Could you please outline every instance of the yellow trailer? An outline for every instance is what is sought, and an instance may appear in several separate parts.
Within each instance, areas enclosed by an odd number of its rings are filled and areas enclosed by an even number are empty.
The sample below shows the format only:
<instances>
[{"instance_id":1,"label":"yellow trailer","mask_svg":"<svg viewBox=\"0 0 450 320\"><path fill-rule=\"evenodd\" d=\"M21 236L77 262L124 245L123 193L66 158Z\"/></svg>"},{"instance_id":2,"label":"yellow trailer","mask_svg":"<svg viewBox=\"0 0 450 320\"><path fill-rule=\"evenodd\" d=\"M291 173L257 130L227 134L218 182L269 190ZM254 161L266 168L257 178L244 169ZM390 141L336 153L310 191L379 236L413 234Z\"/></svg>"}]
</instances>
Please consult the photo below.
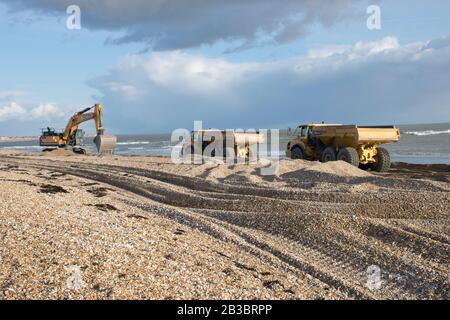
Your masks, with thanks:
<instances>
[{"instance_id":1,"label":"yellow trailer","mask_svg":"<svg viewBox=\"0 0 450 320\"><path fill-rule=\"evenodd\" d=\"M341 160L364 169L371 169L375 171L387 171L390 167L390 157L389 153L385 148L379 147L379 145L396 142L400 140L400 130L393 126L366 126L331 124L306 124L298 127L296 131L296 137L288 142L286 150L286 156L295 159L318 160L324 162L337 160Z\"/></svg>"}]
</instances>

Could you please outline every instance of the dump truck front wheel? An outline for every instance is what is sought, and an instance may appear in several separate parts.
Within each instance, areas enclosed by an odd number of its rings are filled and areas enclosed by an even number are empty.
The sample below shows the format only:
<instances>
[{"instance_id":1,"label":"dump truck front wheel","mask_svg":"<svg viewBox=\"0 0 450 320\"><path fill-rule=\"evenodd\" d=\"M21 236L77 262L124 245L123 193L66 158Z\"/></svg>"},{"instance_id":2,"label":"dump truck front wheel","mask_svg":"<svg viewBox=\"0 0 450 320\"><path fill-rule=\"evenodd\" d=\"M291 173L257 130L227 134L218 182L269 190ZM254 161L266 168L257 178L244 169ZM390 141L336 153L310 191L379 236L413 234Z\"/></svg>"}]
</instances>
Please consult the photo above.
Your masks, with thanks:
<instances>
[{"instance_id":1,"label":"dump truck front wheel","mask_svg":"<svg viewBox=\"0 0 450 320\"><path fill-rule=\"evenodd\" d=\"M339 150L337 157L337 160L341 160L349 163L353 165L354 166L359 167L359 155L356 149L351 147L347 147Z\"/></svg>"},{"instance_id":2,"label":"dump truck front wheel","mask_svg":"<svg viewBox=\"0 0 450 320\"><path fill-rule=\"evenodd\" d=\"M385 172L389 170L391 165L390 156L388 150L384 148L378 147L377 150L377 154L375 157L376 161L375 163L371 165L371 169L378 172Z\"/></svg>"},{"instance_id":3,"label":"dump truck front wheel","mask_svg":"<svg viewBox=\"0 0 450 320\"><path fill-rule=\"evenodd\" d=\"M294 159L305 159L305 156L304 149L299 146L295 146L291 151L291 158Z\"/></svg>"},{"instance_id":4,"label":"dump truck front wheel","mask_svg":"<svg viewBox=\"0 0 450 320\"><path fill-rule=\"evenodd\" d=\"M321 158L321 162L336 161L336 153L333 147L327 147L322 153Z\"/></svg>"}]
</instances>

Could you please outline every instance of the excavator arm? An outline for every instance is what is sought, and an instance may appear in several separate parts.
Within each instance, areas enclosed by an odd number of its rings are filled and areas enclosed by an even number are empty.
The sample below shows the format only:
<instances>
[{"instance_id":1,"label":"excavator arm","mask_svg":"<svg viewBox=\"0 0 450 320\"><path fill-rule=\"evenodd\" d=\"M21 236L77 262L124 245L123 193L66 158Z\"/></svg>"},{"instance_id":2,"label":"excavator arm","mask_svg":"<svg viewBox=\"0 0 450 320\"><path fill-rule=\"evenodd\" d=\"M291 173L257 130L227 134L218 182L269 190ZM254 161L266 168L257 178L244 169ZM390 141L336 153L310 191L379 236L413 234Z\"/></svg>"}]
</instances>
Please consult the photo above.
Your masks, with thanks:
<instances>
[{"instance_id":1,"label":"excavator arm","mask_svg":"<svg viewBox=\"0 0 450 320\"><path fill-rule=\"evenodd\" d=\"M64 131L62 139L67 143L70 144L76 133L80 124L93 119L95 120L97 136L104 134L104 130L102 126L102 104L97 104L93 106L85 109L77 113L71 117ZM92 112L88 112L92 110Z\"/></svg>"}]
</instances>

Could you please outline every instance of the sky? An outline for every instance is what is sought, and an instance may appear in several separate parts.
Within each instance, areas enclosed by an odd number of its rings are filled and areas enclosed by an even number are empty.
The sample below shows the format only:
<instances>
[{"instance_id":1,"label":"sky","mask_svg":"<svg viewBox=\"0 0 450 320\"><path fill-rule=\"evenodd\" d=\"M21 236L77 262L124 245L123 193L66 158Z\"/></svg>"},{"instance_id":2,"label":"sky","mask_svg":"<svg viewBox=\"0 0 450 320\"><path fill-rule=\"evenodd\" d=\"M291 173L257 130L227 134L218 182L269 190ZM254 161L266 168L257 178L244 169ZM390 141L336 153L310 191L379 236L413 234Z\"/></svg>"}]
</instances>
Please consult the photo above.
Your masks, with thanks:
<instances>
[{"instance_id":1,"label":"sky","mask_svg":"<svg viewBox=\"0 0 450 320\"><path fill-rule=\"evenodd\" d=\"M73 113L96 103L104 104L104 123L109 133L120 134L170 132L177 128L192 129L194 119L203 121L204 127L227 128L285 128L303 123L318 122L369 124L397 124L450 122L450 2L445 0L422 1L418 0L321 0L240 0L131 0L127 1L113 0L0 0L0 136L37 135L44 126L63 128ZM67 21L75 22L67 8L73 4L80 8L80 29L68 28ZM367 12L368 7L376 5L380 10L379 28L368 28L367 20L373 22L373 11ZM93 124L85 124L82 129L93 133Z\"/></svg>"}]
</instances>

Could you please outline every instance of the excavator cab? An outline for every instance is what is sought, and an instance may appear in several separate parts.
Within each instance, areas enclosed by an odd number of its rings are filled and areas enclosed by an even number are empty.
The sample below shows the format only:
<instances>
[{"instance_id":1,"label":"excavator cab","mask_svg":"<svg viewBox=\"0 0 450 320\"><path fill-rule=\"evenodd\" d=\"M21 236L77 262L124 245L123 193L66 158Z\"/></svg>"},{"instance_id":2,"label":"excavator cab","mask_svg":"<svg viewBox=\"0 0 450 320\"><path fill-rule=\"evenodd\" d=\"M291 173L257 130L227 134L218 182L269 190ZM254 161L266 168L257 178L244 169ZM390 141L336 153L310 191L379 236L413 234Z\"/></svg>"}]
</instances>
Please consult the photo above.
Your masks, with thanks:
<instances>
[{"instance_id":1,"label":"excavator cab","mask_svg":"<svg viewBox=\"0 0 450 320\"><path fill-rule=\"evenodd\" d=\"M55 136L56 133L54 128L48 127L46 129L42 129L42 135L45 136Z\"/></svg>"},{"instance_id":2,"label":"excavator cab","mask_svg":"<svg viewBox=\"0 0 450 320\"><path fill-rule=\"evenodd\" d=\"M46 127L48 128L42 129L42 133L39 140L40 144L40 146L47 147L59 147L60 145L61 140L62 136L62 133L60 133L56 132L54 128Z\"/></svg>"}]
</instances>

